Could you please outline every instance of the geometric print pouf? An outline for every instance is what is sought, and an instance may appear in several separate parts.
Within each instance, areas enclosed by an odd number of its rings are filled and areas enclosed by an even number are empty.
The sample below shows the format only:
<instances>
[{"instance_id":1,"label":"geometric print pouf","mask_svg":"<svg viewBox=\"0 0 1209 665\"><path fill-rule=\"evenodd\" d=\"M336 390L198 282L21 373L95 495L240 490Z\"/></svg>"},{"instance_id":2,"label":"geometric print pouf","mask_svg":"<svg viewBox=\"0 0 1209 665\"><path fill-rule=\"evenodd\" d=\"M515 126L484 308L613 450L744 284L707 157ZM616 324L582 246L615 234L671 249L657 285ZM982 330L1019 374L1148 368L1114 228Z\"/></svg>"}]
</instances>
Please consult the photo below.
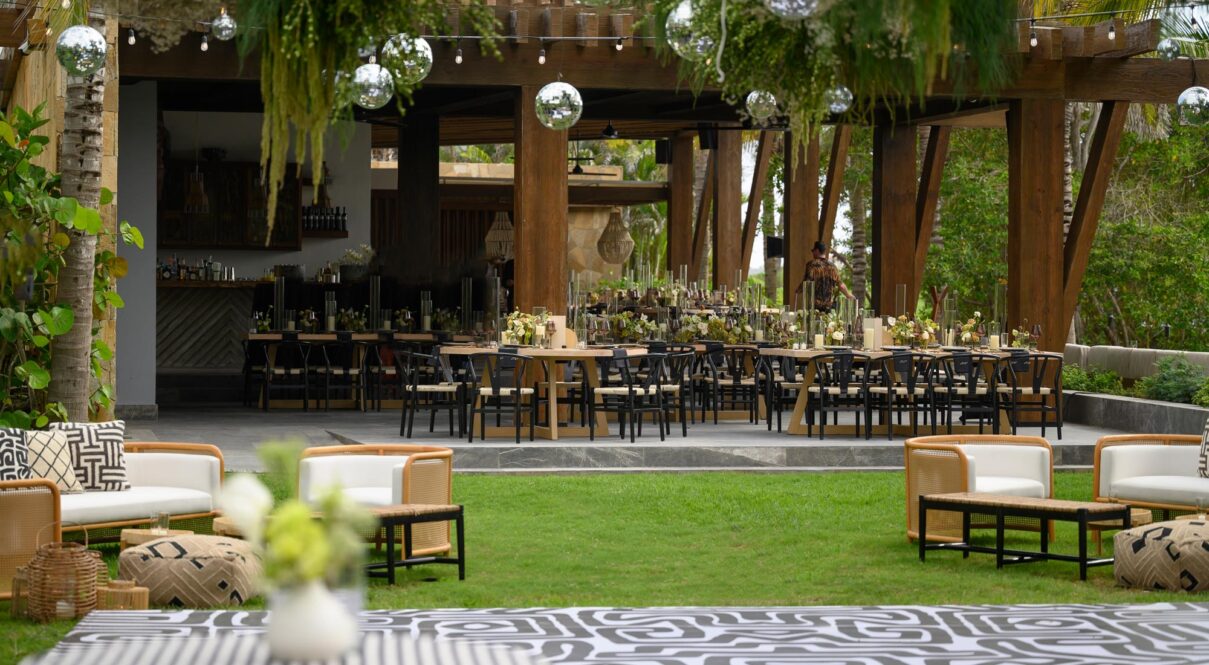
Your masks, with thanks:
<instances>
[{"instance_id":1,"label":"geometric print pouf","mask_svg":"<svg viewBox=\"0 0 1209 665\"><path fill-rule=\"evenodd\" d=\"M208 608L217 606L240 605L259 593L262 568L260 560L248 542L225 537L198 535L182 535L161 538L122 551L119 558L119 579L130 580L149 589L149 599L151 604L193 608Z\"/></svg>"},{"instance_id":2,"label":"geometric print pouf","mask_svg":"<svg viewBox=\"0 0 1209 665\"><path fill-rule=\"evenodd\" d=\"M1149 589L1182 590L1192 592L1209 590L1209 522L1197 520L1175 520L1138 527L1120 532L1114 537L1114 573L1118 584L1122 586Z\"/></svg>"}]
</instances>

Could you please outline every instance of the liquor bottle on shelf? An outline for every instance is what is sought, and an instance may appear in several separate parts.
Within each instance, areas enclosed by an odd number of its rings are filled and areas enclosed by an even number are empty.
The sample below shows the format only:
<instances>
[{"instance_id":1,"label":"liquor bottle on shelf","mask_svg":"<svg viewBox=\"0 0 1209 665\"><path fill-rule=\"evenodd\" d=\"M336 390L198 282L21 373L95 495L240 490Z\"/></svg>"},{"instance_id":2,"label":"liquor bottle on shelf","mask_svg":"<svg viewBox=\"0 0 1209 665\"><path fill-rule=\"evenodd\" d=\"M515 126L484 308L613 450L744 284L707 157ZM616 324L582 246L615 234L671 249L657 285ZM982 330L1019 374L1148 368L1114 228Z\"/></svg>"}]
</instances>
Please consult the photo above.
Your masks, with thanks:
<instances>
[{"instance_id":1,"label":"liquor bottle on shelf","mask_svg":"<svg viewBox=\"0 0 1209 665\"><path fill-rule=\"evenodd\" d=\"M340 212L340 230L347 232L347 208L343 206L339 208Z\"/></svg>"}]
</instances>

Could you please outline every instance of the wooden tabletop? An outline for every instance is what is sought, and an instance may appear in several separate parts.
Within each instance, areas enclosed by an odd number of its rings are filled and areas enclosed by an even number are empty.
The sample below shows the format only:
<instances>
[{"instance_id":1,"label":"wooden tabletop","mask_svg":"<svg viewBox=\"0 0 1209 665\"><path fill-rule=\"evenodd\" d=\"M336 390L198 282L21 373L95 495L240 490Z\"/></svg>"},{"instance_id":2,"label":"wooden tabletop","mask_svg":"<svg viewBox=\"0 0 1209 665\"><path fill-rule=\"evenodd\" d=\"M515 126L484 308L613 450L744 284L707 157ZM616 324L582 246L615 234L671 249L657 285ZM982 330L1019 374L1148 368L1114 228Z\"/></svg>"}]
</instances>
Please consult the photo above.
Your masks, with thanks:
<instances>
[{"instance_id":1,"label":"wooden tabletop","mask_svg":"<svg viewBox=\"0 0 1209 665\"><path fill-rule=\"evenodd\" d=\"M777 357L788 357L807 360L824 355L834 353L835 349L818 349L814 348L804 349L772 348L767 347L758 349L761 355ZM891 357L894 351L885 349L870 351L858 349L852 349L853 353L863 355L875 360ZM925 350L913 350L915 352L933 356L937 358L951 357L956 351L934 348ZM994 350L973 350L975 354L994 356L1002 359L1011 358L1011 351L1006 349ZM1051 352L1033 352L1030 354L1050 357L1062 357L1062 354Z\"/></svg>"},{"instance_id":2,"label":"wooden tabletop","mask_svg":"<svg viewBox=\"0 0 1209 665\"><path fill-rule=\"evenodd\" d=\"M579 349L575 348L549 349L529 347L518 347L518 354L525 357L550 360L572 360L613 357L613 348L595 348ZM498 353L499 349L495 348L467 345L441 345L440 352L444 355L471 355L483 353ZM647 349L640 347L623 347L628 357L638 357L648 354Z\"/></svg>"},{"instance_id":3,"label":"wooden tabletop","mask_svg":"<svg viewBox=\"0 0 1209 665\"><path fill-rule=\"evenodd\" d=\"M436 340L436 336L431 333L411 333L393 332L389 330L352 332L346 331L309 333L297 331L277 331L262 333L248 333L245 338L250 341L282 341L286 335L296 335L298 340L302 341L319 342L338 341L340 334L348 334L353 341L378 341L383 334L391 335L394 341L432 342ZM473 341L473 337L462 335L454 335L451 340L468 342Z\"/></svg>"}]
</instances>

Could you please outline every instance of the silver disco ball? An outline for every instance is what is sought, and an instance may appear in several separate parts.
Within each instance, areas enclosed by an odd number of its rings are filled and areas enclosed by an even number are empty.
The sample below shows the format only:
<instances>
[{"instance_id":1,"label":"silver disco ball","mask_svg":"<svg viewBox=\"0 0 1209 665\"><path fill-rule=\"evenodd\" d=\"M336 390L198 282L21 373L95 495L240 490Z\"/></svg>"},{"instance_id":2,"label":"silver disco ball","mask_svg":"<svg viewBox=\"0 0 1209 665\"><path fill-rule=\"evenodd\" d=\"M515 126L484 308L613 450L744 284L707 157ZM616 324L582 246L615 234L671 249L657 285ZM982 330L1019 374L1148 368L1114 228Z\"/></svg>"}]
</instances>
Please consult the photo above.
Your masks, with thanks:
<instances>
[{"instance_id":1,"label":"silver disco ball","mask_svg":"<svg viewBox=\"0 0 1209 665\"><path fill-rule=\"evenodd\" d=\"M750 92L746 99L746 109L748 113L755 122L759 124L764 124L778 112L777 101L775 97L772 93L761 90L755 90Z\"/></svg>"},{"instance_id":2,"label":"silver disco ball","mask_svg":"<svg viewBox=\"0 0 1209 665\"><path fill-rule=\"evenodd\" d=\"M765 5L770 12L783 19L790 20L802 20L810 17L817 10L818 0L763 0Z\"/></svg>"},{"instance_id":3,"label":"silver disco ball","mask_svg":"<svg viewBox=\"0 0 1209 665\"><path fill-rule=\"evenodd\" d=\"M228 14L225 9L221 10L220 15L213 20L211 25L211 29L215 37L221 41L227 41L231 39L236 35L237 25L235 19Z\"/></svg>"},{"instance_id":4,"label":"silver disco ball","mask_svg":"<svg viewBox=\"0 0 1209 665\"><path fill-rule=\"evenodd\" d=\"M579 91L573 86L564 82L554 82L546 85L537 92L536 99L536 114L540 122L549 129L558 130L565 130L575 125L582 114L583 102Z\"/></svg>"},{"instance_id":5,"label":"silver disco ball","mask_svg":"<svg viewBox=\"0 0 1209 665\"><path fill-rule=\"evenodd\" d=\"M680 57L692 61L699 61L705 59L716 48L713 40L708 34L701 34L697 28L693 25L694 11L690 0L682 0L672 12L668 14L665 24L665 33L669 44Z\"/></svg>"},{"instance_id":6,"label":"silver disco ball","mask_svg":"<svg viewBox=\"0 0 1209 665\"><path fill-rule=\"evenodd\" d=\"M433 63L433 53L431 47L423 37L413 37L403 34L397 34L388 39L382 49L381 58L382 63L392 74L396 83L400 85L412 85L420 82L428 75Z\"/></svg>"},{"instance_id":7,"label":"silver disco ball","mask_svg":"<svg viewBox=\"0 0 1209 665\"><path fill-rule=\"evenodd\" d=\"M1164 38L1156 45L1156 51L1160 58L1166 61L1171 61L1177 58L1181 55L1181 49L1179 43L1170 38Z\"/></svg>"},{"instance_id":8,"label":"silver disco ball","mask_svg":"<svg viewBox=\"0 0 1209 665\"><path fill-rule=\"evenodd\" d=\"M352 83L354 95L354 101L363 108L370 110L381 108L390 100L394 93L394 81L389 71L376 63L368 63L360 66L355 70Z\"/></svg>"},{"instance_id":9,"label":"silver disco ball","mask_svg":"<svg viewBox=\"0 0 1209 665\"><path fill-rule=\"evenodd\" d=\"M1180 121L1183 125L1198 126L1203 126L1209 123L1209 89L1199 86L1193 86L1183 91L1178 97L1177 105Z\"/></svg>"},{"instance_id":10,"label":"silver disco ball","mask_svg":"<svg viewBox=\"0 0 1209 665\"><path fill-rule=\"evenodd\" d=\"M56 42L56 57L70 76L91 76L105 65L107 45L102 34L94 28L84 25L75 25L64 30L59 36Z\"/></svg>"},{"instance_id":11,"label":"silver disco ball","mask_svg":"<svg viewBox=\"0 0 1209 665\"><path fill-rule=\"evenodd\" d=\"M851 106L853 99L853 93L845 86L840 84L825 91L823 95L823 99L829 111L833 114L840 114L848 111Z\"/></svg>"}]
</instances>

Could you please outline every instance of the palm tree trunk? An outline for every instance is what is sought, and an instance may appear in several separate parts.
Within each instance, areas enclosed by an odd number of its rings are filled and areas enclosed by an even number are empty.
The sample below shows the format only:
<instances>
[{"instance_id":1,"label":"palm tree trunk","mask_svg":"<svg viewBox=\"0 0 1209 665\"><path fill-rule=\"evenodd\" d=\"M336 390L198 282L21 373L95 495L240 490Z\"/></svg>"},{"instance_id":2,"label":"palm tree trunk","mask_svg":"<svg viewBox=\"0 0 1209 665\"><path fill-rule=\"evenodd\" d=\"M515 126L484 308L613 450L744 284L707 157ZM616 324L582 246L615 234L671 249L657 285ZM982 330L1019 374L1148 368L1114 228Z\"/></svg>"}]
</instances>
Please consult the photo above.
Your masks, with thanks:
<instances>
[{"instance_id":1,"label":"palm tree trunk","mask_svg":"<svg viewBox=\"0 0 1209 665\"><path fill-rule=\"evenodd\" d=\"M71 242L63 253L64 264L60 270L57 291L59 304L71 308L76 319L69 333L54 338L52 350L52 378L48 391L49 399L62 405L71 421L87 421L89 417L89 399L92 388L91 362L96 235L73 229L64 229ZM99 209L102 147L102 117L104 86L104 68L89 77L68 77L65 102L64 123L59 158L63 196L75 197L81 206ZM103 30L103 22L93 19L94 26Z\"/></svg>"}]
</instances>

